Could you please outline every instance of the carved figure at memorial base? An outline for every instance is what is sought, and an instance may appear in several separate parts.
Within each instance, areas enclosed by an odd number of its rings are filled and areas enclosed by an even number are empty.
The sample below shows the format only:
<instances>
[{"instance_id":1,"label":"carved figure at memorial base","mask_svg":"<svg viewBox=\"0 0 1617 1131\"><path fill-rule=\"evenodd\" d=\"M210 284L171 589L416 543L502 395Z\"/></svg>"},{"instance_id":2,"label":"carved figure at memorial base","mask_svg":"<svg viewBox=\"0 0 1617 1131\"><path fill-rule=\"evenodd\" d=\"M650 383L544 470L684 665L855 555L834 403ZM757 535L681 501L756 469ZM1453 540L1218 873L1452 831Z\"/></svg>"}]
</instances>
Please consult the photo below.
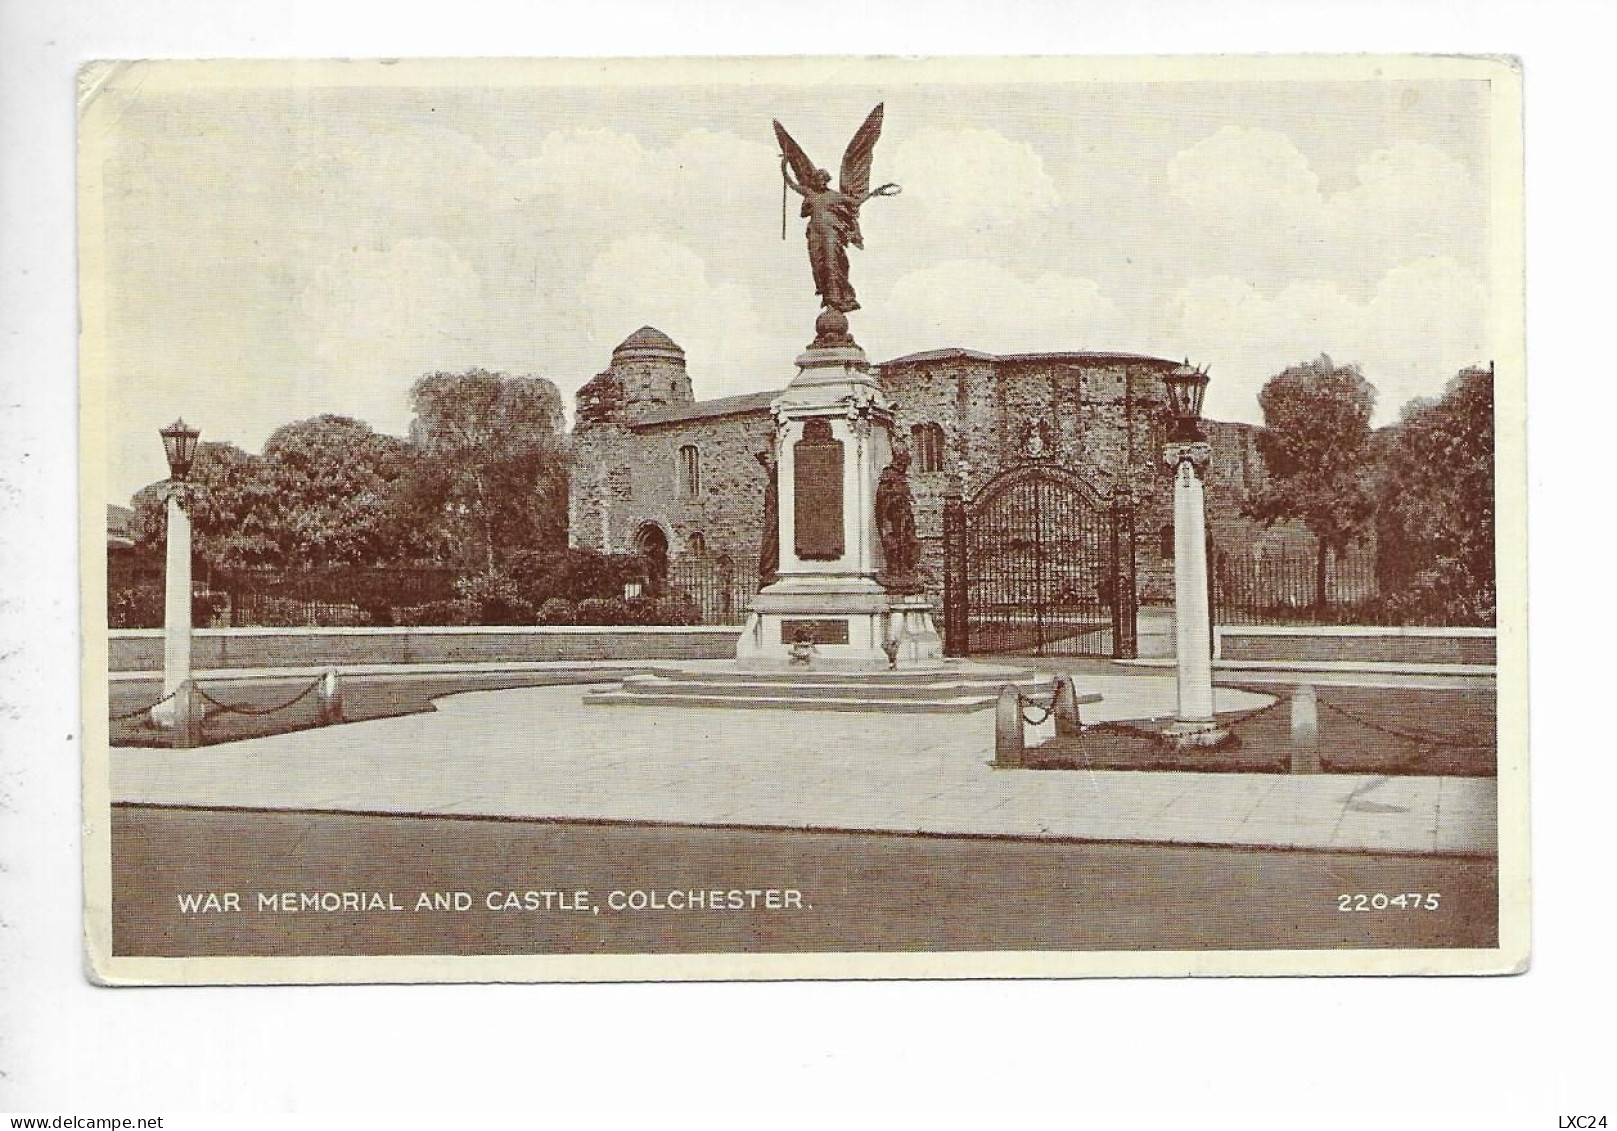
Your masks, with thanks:
<instances>
[{"instance_id":1,"label":"carved figure at memorial base","mask_svg":"<svg viewBox=\"0 0 1617 1131\"><path fill-rule=\"evenodd\" d=\"M913 500L907 475L911 458L906 448L899 446L894 449L891 461L879 477L875 500L875 517L884 557L885 568L880 580L889 591L902 594L920 592L923 587L917 573L921 550L914 519Z\"/></svg>"},{"instance_id":2,"label":"carved figure at memorial base","mask_svg":"<svg viewBox=\"0 0 1617 1131\"><path fill-rule=\"evenodd\" d=\"M771 448L754 453L764 471L765 480L763 525L758 563L758 576L761 586L775 582L779 567L779 519L777 469L777 461Z\"/></svg>"}]
</instances>

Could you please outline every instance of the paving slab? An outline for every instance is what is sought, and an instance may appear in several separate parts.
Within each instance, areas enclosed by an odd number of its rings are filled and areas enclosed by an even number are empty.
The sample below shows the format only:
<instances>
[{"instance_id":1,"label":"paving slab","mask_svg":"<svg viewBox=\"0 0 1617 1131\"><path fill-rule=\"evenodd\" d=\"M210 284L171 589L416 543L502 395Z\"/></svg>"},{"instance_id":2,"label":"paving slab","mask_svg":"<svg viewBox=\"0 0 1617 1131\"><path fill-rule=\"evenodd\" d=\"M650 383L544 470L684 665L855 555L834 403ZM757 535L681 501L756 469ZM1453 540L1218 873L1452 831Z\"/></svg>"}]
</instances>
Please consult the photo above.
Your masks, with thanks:
<instances>
[{"instance_id":1,"label":"paving slab","mask_svg":"<svg viewBox=\"0 0 1617 1131\"><path fill-rule=\"evenodd\" d=\"M1355 775L1273 775L1183 772L1007 770L992 767L993 713L959 716L793 713L717 709L601 710L583 706L581 687L544 687L462 693L439 699L436 711L185 750L116 748L112 753L112 796L129 803L298 810L302 809L795 828L1485 855L1494 852L1496 790L1492 779L1387 778ZM1083 677L1080 690L1101 692L1104 701L1085 711L1085 721L1144 719L1172 713L1172 679L1133 675ZM1220 710L1248 710L1265 704L1266 696L1220 688Z\"/></svg>"}]
</instances>

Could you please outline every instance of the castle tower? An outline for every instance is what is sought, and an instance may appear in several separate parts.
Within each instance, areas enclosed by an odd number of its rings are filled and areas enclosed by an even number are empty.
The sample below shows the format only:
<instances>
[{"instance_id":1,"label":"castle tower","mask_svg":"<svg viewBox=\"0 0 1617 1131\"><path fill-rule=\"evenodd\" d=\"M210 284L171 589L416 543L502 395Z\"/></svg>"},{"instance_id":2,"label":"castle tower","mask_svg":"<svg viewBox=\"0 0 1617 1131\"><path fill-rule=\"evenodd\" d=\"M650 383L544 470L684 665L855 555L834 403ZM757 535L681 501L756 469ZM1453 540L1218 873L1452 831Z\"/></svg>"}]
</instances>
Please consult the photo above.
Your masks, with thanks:
<instances>
[{"instance_id":1,"label":"castle tower","mask_svg":"<svg viewBox=\"0 0 1617 1131\"><path fill-rule=\"evenodd\" d=\"M578 423L585 426L608 423L631 423L648 412L664 406L693 403L694 397L683 349L661 331L645 325L630 335L613 350L610 366L578 390L576 403Z\"/></svg>"},{"instance_id":2,"label":"castle tower","mask_svg":"<svg viewBox=\"0 0 1617 1131\"><path fill-rule=\"evenodd\" d=\"M625 445L633 424L661 408L694 403L693 386L687 371L684 350L663 332L647 325L631 334L613 350L610 365L580 388L576 395L572 478L586 489L570 491L569 538L571 545L593 545L608 552L632 549L633 531L623 510L630 494L630 461Z\"/></svg>"}]
</instances>

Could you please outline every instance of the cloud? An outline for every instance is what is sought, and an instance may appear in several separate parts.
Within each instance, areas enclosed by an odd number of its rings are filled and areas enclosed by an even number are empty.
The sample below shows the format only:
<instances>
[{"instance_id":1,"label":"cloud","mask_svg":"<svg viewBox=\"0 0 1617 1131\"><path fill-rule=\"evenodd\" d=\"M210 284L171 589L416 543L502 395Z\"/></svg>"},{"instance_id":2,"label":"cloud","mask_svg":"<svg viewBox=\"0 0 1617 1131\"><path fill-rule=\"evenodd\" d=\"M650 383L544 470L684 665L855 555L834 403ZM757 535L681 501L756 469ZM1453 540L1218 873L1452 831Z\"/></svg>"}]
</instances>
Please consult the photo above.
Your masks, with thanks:
<instances>
[{"instance_id":1,"label":"cloud","mask_svg":"<svg viewBox=\"0 0 1617 1131\"><path fill-rule=\"evenodd\" d=\"M1430 257L1399 265L1381 276L1368 299L1360 301L1327 280L1300 280L1269 296L1248 282L1227 276L1199 279L1184 288L1171 302L1164 353L1212 364L1214 380L1208 392L1207 415L1222 419L1259 420L1255 396L1265 380L1287 366L1327 353L1340 363L1357 362L1378 391L1376 424L1392 422L1410 397L1440 393L1448 379L1466 365L1486 361L1486 298L1482 282L1450 258Z\"/></svg>"},{"instance_id":2,"label":"cloud","mask_svg":"<svg viewBox=\"0 0 1617 1131\"><path fill-rule=\"evenodd\" d=\"M1400 263L1424 256L1481 254L1486 245L1483 193L1465 165L1434 146L1405 140L1372 152L1355 169L1356 184L1336 192L1327 191L1307 158L1286 135L1270 129L1227 126L1171 158L1167 171L1168 198L1186 211L1168 220L1200 275L1223 273L1270 283L1297 276L1300 263L1319 277L1368 282ZM1477 269L1481 262L1468 258L1465 267Z\"/></svg>"},{"instance_id":3,"label":"cloud","mask_svg":"<svg viewBox=\"0 0 1617 1131\"><path fill-rule=\"evenodd\" d=\"M1026 280L989 260L953 260L909 273L898 279L881 308L883 337L894 342L898 352L956 346L992 352L1010 352L1081 348L1115 348L1120 339L1121 323L1117 305L1090 279L1050 272Z\"/></svg>"},{"instance_id":4,"label":"cloud","mask_svg":"<svg viewBox=\"0 0 1617 1131\"><path fill-rule=\"evenodd\" d=\"M1404 253L1435 254L1442 249L1457 246L1483 246L1484 201L1482 191L1463 164L1433 146L1405 141L1375 152L1357 168L1358 186L1330 199L1329 208L1340 215L1342 224L1354 226L1370 236L1380 235Z\"/></svg>"},{"instance_id":5,"label":"cloud","mask_svg":"<svg viewBox=\"0 0 1617 1131\"><path fill-rule=\"evenodd\" d=\"M1170 159L1168 170L1169 195L1200 213L1250 212L1272 220L1276 216L1303 216L1316 213L1322 204L1318 178L1304 156L1284 134L1269 129L1227 126Z\"/></svg>"},{"instance_id":6,"label":"cloud","mask_svg":"<svg viewBox=\"0 0 1617 1131\"><path fill-rule=\"evenodd\" d=\"M778 162L773 148L726 132L699 129L687 131L665 147L646 146L633 136L608 129L574 129L547 133L535 155L517 163L514 173L523 189L562 210L561 219L587 218L594 225L602 214L617 218L640 217L642 225L686 239L717 240L740 225L754 225L767 232L779 198Z\"/></svg>"},{"instance_id":7,"label":"cloud","mask_svg":"<svg viewBox=\"0 0 1617 1131\"><path fill-rule=\"evenodd\" d=\"M389 238L454 237L485 222L491 210L512 205L520 187L513 169L463 132L440 123L404 117L367 123L370 127L363 135L334 137L310 160L334 165L328 172L311 165L306 186L317 194L314 207L347 211L352 221L366 228L377 227Z\"/></svg>"},{"instance_id":8,"label":"cloud","mask_svg":"<svg viewBox=\"0 0 1617 1131\"><path fill-rule=\"evenodd\" d=\"M107 193L108 353L121 413L116 478L133 489L162 469L153 431L181 410L215 438L257 447L272 426L320 411L349 412L395 432L408 422L408 383L424 370L478 365L551 377L566 394L607 364L612 346L641 324L657 324L687 348L698 397L782 386L811 331L816 306L794 197L784 244L779 241L781 189L768 117L792 111L769 89L436 90L373 87L145 95L119 119ZM997 351L1097 348L1190 357L1213 364L1213 411L1251 419L1257 385L1280 367L1324 350L1365 364L1389 419L1405 395L1436 392L1457 367L1479 359L1489 235L1480 172L1487 159L1462 99L1395 116L1299 117L1299 97L1332 112L1337 88L1251 91L1233 98L1228 115L1192 86L1160 93L1156 110L1095 119L1079 105L1099 97L1140 110L1136 87L1076 92L1070 119L1060 109L1063 91L973 100L970 128L948 99L913 100L877 148L873 179L902 183L903 196L872 202L861 217L869 250L850 257L862 303L853 330L874 359L952 344ZM833 170L839 155L830 144L813 155Z\"/></svg>"},{"instance_id":9,"label":"cloud","mask_svg":"<svg viewBox=\"0 0 1617 1131\"><path fill-rule=\"evenodd\" d=\"M295 301L294 333L312 376L331 385L324 391L326 410L357 413L379 427L399 427L407 385L420 374L439 369L453 370L485 364L488 350L482 332L482 285L478 274L446 242L436 239L402 240L382 252L352 247L318 267Z\"/></svg>"},{"instance_id":10,"label":"cloud","mask_svg":"<svg viewBox=\"0 0 1617 1131\"><path fill-rule=\"evenodd\" d=\"M1029 145L1011 140L993 129L951 129L932 127L910 133L899 143L893 159L895 178L903 187L907 205L917 206L931 222L954 228L980 228L1012 225L1055 208L1061 203L1053 180L1045 171L1043 158Z\"/></svg>"},{"instance_id":11,"label":"cloud","mask_svg":"<svg viewBox=\"0 0 1617 1131\"><path fill-rule=\"evenodd\" d=\"M768 386L789 362L760 330L750 291L745 285L712 281L705 261L687 247L657 236L637 235L615 241L595 258L582 282L578 295L597 369L608 363L611 348L642 324L651 324L669 335L686 351L688 367L698 384L698 397L712 397Z\"/></svg>"}]
</instances>

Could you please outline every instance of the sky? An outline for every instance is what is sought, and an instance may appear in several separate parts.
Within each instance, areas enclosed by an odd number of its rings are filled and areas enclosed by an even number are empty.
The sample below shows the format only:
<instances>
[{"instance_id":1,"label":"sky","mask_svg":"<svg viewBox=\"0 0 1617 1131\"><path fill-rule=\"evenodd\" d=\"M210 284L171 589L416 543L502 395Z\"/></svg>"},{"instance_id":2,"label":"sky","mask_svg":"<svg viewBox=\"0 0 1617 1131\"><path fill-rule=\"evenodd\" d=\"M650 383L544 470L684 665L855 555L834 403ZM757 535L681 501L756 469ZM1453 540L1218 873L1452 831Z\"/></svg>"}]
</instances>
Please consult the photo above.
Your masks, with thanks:
<instances>
[{"instance_id":1,"label":"sky","mask_svg":"<svg viewBox=\"0 0 1617 1131\"><path fill-rule=\"evenodd\" d=\"M863 209L864 250L849 251L860 303L851 328L873 361L950 345L991 352L1098 350L1190 359L1209 368L1208 417L1261 422L1255 393L1274 372L1322 353L1360 365L1379 393L1375 424L1389 423L1413 396L1435 396L1461 367L1488 362L1489 132L1486 85L1473 81L1278 82L708 83L533 85L269 82L197 87L138 80L110 83L91 159L101 171L109 502L167 475L156 430L179 414L212 439L257 451L278 425L327 411L358 417L387 433L408 430L410 383L425 372L479 367L552 379L566 398L608 364L612 347L641 325L656 325L682 345L699 399L785 386L818 312L794 196L782 240L781 187L770 119L778 117L817 163L835 171L844 145L874 104L886 104L872 178L903 187Z\"/></svg>"}]
</instances>

